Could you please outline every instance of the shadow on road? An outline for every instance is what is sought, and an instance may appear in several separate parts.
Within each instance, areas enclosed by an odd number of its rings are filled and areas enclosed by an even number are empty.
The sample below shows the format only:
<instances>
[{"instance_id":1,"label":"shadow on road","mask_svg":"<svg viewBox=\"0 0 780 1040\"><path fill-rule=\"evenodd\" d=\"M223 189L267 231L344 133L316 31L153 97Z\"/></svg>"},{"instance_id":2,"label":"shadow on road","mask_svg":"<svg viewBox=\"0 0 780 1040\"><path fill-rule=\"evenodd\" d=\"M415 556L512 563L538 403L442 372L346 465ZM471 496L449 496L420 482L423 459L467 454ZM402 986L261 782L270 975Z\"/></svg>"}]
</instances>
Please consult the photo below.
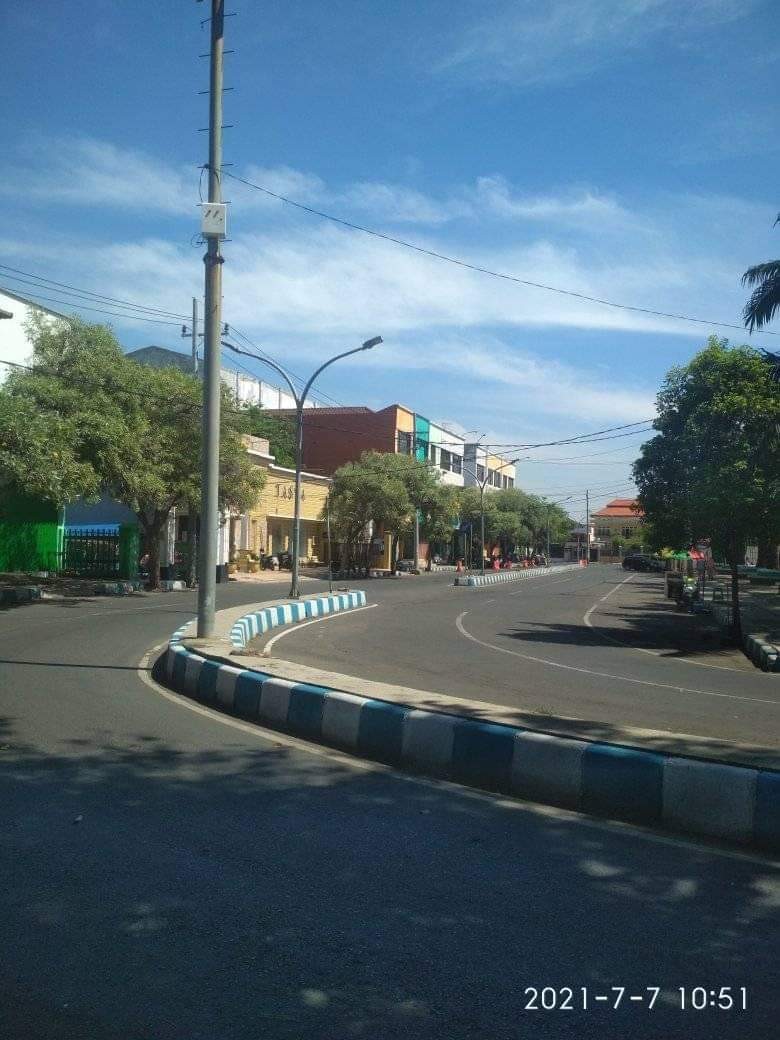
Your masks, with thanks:
<instances>
[{"instance_id":1,"label":"shadow on road","mask_svg":"<svg viewBox=\"0 0 780 1040\"><path fill-rule=\"evenodd\" d=\"M351 767L271 742L249 748L240 734L196 751L141 732L122 743L79 736L53 754L15 737L14 719L1 719L3 850L0 871L5 957L0 970L0 1035L26 1038L112 1040L116 1037L343 1038L452 1040L519 1035L526 986L587 986L594 992L619 984L641 993L651 984L669 991L651 1014L656 1035L678 1035L683 1015L669 1005L680 984L750 985L751 1012L736 1019L703 1012L684 1018L686 1037L736 1037L771 1035L776 1019L772 985L777 937L777 903L769 865L714 857L705 850L652 843L630 832L585 825L575 817L547 815ZM629 1012L570 1016L606 1038L625 1037ZM549 1015L534 1035L559 1036Z\"/></svg>"}]
</instances>

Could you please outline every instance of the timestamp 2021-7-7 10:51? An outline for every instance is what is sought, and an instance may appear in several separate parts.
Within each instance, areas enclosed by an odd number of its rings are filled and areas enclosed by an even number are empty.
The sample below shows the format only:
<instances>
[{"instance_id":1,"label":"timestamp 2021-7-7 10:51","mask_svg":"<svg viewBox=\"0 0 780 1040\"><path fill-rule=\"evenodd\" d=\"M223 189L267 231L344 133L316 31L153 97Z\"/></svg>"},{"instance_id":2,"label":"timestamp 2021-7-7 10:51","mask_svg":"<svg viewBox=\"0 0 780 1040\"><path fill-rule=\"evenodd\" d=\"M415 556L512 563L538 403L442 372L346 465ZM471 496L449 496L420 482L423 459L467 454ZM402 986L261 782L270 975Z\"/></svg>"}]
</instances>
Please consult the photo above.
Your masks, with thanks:
<instances>
[{"instance_id":1,"label":"timestamp 2021-7-7 10:51","mask_svg":"<svg viewBox=\"0 0 780 1040\"><path fill-rule=\"evenodd\" d=\"M649 986L633 989L623 986L604 987L600 992L589 987L550 986L538 987L529 986L524 989L524 1011L586 1011L601 1007L614 1010L632 1005L652 1010L660 999L662 1005L684 1011L718 1010L723 1011L748 1011L748 987L727 985L714 988L702 985L671 988Z\"/></svg>"}]
</instances>

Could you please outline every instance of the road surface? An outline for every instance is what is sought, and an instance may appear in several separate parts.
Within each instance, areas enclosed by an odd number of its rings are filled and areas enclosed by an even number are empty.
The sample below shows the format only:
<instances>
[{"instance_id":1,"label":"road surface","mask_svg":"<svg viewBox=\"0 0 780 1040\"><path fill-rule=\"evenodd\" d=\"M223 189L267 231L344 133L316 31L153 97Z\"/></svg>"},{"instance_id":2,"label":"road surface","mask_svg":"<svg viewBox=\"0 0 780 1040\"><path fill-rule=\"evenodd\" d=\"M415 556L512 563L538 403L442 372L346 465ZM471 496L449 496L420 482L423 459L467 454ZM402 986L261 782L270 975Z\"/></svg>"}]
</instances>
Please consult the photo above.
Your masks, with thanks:
<instances>
[{"instance_id":1,"label":"road surface","mask_svg":"<svg viewBox=\"0 0 780 1040\"><path fill-rule=\"evenodd\" d=\"M194 613L191 592L130 599L41 604L0 613L0 922L0 1036L15 1040L341 1040L352 1037L434 1040L661 1037L766 1039L777 1024L778 870L767 862L395 773L217 716L145 683L135 670L141 655ZM748 1011L679 1010L679 986L747 988ZM525 1010L533 988L556 988L558 1005L575 995L573 1010ZM222 607L273 595L276 589L229 586L217 590ZM611 986L627 987L618 1009ZM661 989L651 1011L649 986Z\"/></svg>"}]
</instances>

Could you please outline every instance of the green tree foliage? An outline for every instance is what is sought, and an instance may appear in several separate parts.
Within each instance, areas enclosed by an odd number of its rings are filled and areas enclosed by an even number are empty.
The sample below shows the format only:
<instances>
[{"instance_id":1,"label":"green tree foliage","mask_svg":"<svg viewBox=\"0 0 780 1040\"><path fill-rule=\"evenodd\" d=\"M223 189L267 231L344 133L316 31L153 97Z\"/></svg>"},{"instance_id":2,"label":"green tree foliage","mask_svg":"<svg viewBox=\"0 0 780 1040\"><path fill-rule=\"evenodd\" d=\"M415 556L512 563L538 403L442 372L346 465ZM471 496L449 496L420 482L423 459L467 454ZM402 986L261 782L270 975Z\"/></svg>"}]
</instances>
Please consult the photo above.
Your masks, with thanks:
<instances>
[{"instance_id":1,"label":"green tree foliage","mask_svg":"<svg viewBox=\"0 0 780 1040\"><path fill-rule=\"evenodd\" d=\"M643 446L641 456L634 466L640 504L645 511L655 545L687 546L702 538L711 537L715 553L724 555L732 569L732 594L736 633L740 633L737 567L744 559L745 545L752 540L780 541L780 391L760 353L747 347L729 347L728 342L711 336L707 345L688 365L670 370L658 396L657 435Z\"/></svg>"},{"instance_id":2,"label":"green tree foliage","mask_svg":"<svg viewBox=\"0 0 780 1040\"><path fill-rule=\"evenodd\" d=\"M780 305L780 260L764 262L749 268L742 276L742 286L752 287L753 291L743 311L743 319L746 326L751 333L756 329L760 330L772 320ZM780 222L780 215L774 223Z\"/></svg>"},{"instance_id":3,"label":"green tree foliage","mask_svg":"<svg viewBox=\"0 0 780 1040\"><path fill-rule=\"evenodd\" d=\"M275 458L278 465L291 468L295 466L295 425L292 416L288 419L270 415L259 405L250 405L242 409L241 428L243 433L267 439L270 446L270 452Z\"/></svg>"},{"instance_id":4,"label":"green tree foliage","mask_svg":"<svg viewBox=\"0 0 780 1040\"><path fill-rule=\"evenodd\" d=\"M12 374L4 388L15 409L34 409L59 437L53 442L66 461L73 456L67 487L58 492L54 472L55 457L41 475L19 476L20 489L34 494L50 486L49 497L62 503L78 494L93 497L102 490L136 511L150 560L150 577L154 586L159 580L159 540L172 509L185 506L200 507L201 383L194 377L172 367L159 369L143 366L127 358L109 328L72 319L54 322L34 317L27 331L33 347L34 371ZM241 416L229 391L223 387L220 468L220 503L223 508L247 509L263 486L263 472L253 466L242 444Z\"/></svg>"},{"instance_id":5,"label":"green tree foliage","mask_svg":"<svg viewBox=\"0 0 780 1040\"><path fill-rule=\"evenodd\" d=\"M536 552L544 551L546 547L548 518L550 526L550 538L552 542L564 540L571 530L572 522L562 507L516 488L493 491L486 490L484 495L485 529L486 544L500 544L503 552L507 553L521 547L527 547ZM473 523L474 538L479 539L481 519L480 492L478 488L470 487L459 492L460 519Z\"/></svg>"},{"instance_id":6,"label":"green tree foliage","mask_svg":"<svg viewBox=\"0 0 780 1040\"><path fill-rule=\"evenodd\" d=\"M370 521L384 528L385 537L392 537L396 543L398 537L410 529L416 508L425 519L425 523L435 524L441 510L447 507L436 472L426 463L405 455L371 452L365 452L358 462L349 463L339 468L334 475L330 498L331 519L337 538L343 542L347 553L347 567L354 569L358 545L365 540Z\"/></svg>"}]
</instances>

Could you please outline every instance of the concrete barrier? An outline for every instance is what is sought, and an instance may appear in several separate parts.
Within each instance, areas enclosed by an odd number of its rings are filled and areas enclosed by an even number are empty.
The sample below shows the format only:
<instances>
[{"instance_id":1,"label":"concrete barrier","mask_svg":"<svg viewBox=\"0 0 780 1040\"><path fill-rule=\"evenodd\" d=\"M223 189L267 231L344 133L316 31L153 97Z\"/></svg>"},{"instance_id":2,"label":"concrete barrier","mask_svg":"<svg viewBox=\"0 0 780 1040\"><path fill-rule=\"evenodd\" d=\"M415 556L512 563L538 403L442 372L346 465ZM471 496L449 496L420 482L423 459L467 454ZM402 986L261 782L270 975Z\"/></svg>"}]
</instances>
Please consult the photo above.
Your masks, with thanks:
<instances>
[{"instance_id":1,"label":"concrete barrier","mask_svg":"<svg viewBox=\"0 0 780 1040\"><path fill-rule=\"evenodd\" d=\"M476 587L526 579L534 577L554 575L566 571L579 570L579 565L563 565L554 567L534 567L515 570L489 571L484 574L471 574L459 575L455 578L454 585L459 586Z\"/></svg>"},{"instance_id":2,"label":"concrete barrier","mask_svg":"<svg viewBox=\"0 0 780 1040\"><path fill-rule=\"evenodd\" d=\"M193 622L176 631L160 664L166 685L202 703L271 727L368 758L500 793L605 817L729 842L771 852L780 852L780 771L744 767L596 741L569 738L366 697L325 686L292 681L196 653L180 642ZM269 617L273 621L287 616L284 612ZM241 627L242 639L253 629Z\"/></svg>"}]
</instances>

